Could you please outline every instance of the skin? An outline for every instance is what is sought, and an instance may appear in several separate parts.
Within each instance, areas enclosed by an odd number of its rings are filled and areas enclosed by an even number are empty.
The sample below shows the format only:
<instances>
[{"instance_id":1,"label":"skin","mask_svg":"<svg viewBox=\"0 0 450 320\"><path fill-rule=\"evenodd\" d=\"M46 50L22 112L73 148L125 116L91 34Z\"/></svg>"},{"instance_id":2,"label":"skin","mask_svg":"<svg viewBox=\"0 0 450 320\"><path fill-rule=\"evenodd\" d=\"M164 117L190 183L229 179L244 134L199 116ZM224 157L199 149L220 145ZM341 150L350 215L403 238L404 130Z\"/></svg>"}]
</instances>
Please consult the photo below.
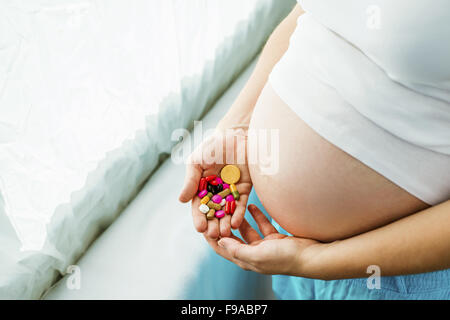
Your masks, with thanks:
<instances>
[{"instance_id":1,"label":"skin","mask_svg":"<svg viewBox=\"0 0 450 320\"><path fill-rule=\"evenodd\" d=\"M295 237L291 237L279 234L259 209L253 205L248 206L250 211L264 237L260 238L254 229L244 220L239 229L243 240L234 236L223 238L218 241L205 237L213 249L220 255L236 264L245 270L250 270L265 274L280 274L326 280L367 277L367 267L371 265L379 266L383 276L391 276L436 271L450 268L450 218L450 200L439 205L399 220L386 226L344 240L340 240L329 243L323 243L310 239Z\"/></svg>"},{"instance_id":2,"label":"skin","mask_svg":"<svg viewBox=\"0 0 450 320\"><path fill-rule=\"evenodd\" d=\"M200 178L208 168L201 165L188 164L185 185L180 195L180 202L193 201L194 224L217 253L245 269L268 274L283 274L322 279L341 279L367 276L366 267L373 264L380 266L383 275L393 275L425 272L450 268L450 201L434 207L423 210L426 205L348 155L321 138L289 110L266 84L268 75L287 49L290 36L295 28L297 18L303 11L297 5L290 15L282 22L269 39L252 76L236 101L219 124L217 132L221 132L237 123L249 123L254 127L267 126L269 118L272 126L282 129L287 127L286 122L277 122L282 118L293 122L289 127L299 131L289 136L301 137L302 154L296 154L294 146L300 142L289 137L286 131L280 151L280 173L272 177L262 177L258 172L258 164L246 170L244 164L241 169L251 179L244 179L242 187L245 198L239 205L244 208L252 182L265 208L285 229L296 236L290 237L279 234L255 206L250 205L249 209L265 238L260 238L244 219L244 210L240 208L237 216L223 222L206 222L204 217L194 213L198 206L193 198ZM285 180L285 176L292 173L291 159L295 159L295 164L302 163L303 168L294 173L309 183L300 183L300 190L296 195L301 204L285 202L280 211L277 201L282 195L276 193L286 191L276 181ZM228 225L239 229L243 239L230 235ZM276 118L267 111L275 109L285 117ZM268 182L277 185L269 192L266 187ZM253 143L250 139L237 148L242 151L244 145ZM336 188L329 187L329 182L340 183ZM325 176L320 176L324 169L328 169Z\"/></svg>"},{"instance_id":3,"label":"skin","mask_svg":"<svg viewBox=\"0 0 450 320\"><path fill-rule=\"evenodd\" d=\"M254 110L250 125L251 129L279 129L279 151L276 155L279 160L279 168L275 174L264 175L259 162L248 166L254 187L264 207L275 221L287 231L296 236L310 238L326 242L342 239L371 230L428 207L428 206L359 161L341 150L320 136L303 121L280 98L268 84L263 91ZM250 134L248 144L254 147L261 147L261 142Z\"/></svg>"}]
</instances>

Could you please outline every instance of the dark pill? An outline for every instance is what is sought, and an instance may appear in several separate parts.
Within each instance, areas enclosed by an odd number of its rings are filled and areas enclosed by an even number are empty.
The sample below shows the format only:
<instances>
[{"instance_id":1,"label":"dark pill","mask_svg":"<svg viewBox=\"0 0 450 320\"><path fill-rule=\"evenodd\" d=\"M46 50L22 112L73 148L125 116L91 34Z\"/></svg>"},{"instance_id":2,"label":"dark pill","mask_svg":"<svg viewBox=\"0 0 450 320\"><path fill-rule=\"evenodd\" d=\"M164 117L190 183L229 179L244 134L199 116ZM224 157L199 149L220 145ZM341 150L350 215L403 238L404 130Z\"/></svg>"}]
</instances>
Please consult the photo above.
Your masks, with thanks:
<instances>
[{"instance_id":1,"label":"dark pill","mask_svg":"<svg viewBox=\"0 0 450 320\"><path fill-rule=\"evenodd\" d=\"M223 185L221 184L215 186L211 186L212 192L214 194L216 194L222 191L223 189Z\"/></svg>"}]
</instances>

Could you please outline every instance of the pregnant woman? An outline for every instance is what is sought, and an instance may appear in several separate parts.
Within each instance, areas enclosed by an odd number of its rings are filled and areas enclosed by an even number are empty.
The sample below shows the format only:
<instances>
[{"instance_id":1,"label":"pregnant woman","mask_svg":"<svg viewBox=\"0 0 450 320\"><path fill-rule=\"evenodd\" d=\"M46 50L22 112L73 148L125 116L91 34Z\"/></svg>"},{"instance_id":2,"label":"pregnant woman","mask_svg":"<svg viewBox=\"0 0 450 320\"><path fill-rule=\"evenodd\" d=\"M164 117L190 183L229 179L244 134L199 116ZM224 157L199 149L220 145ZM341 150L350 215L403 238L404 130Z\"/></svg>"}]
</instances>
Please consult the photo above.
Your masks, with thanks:
<instances>
[{"instance_id":1,"label":"pregnant woman","mask_svg":"<svg viewBox=\"0 0 450 320\"><path fill-rule=\"evenodd\" d=\"M273 275L273 288L278 297L285 299L450 299L450 152L450 4L447 0L427 1L347 0L343 1L301 0L292 12L278 27L267 42L253 74L238 98L217 127L217 134L194 152L188 165L185 185L179 198L183 202L192 201L194 224L217 253L245 269ZM233 216L208 221L198 209L199 199L195 195L200 177L219 172L224 163L205 163L203 150L223 142L222 132L234 135L241 137L233 146L226 144L223 154L250 154L251 150L260 149L262 141L249 132L274 129L278 131L277 171L271 174L265 173L266 159L238 164L242 174L238 187L241 197L238 208ZM383 277L378 288L367 286L368 270L378 270ZM260 234L250 226L245 216L247 202L249 212L258 226ZM231 233L231 228L239 230L242 240ZM234 163L227 157L225 163Z\"/></svg>"}]
</instances>

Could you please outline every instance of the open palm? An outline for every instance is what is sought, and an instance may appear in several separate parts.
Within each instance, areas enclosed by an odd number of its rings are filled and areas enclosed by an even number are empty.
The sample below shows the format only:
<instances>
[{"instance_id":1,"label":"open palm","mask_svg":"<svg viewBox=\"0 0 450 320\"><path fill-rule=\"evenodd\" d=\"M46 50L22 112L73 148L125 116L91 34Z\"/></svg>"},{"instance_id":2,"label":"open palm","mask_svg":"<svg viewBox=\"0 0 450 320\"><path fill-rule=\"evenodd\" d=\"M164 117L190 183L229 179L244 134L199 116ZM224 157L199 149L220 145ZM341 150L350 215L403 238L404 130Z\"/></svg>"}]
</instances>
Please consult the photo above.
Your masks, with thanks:
<instances>
[{"instance_id":1,"label":"open palm","mask_svg":"<svg viewBox=\"0 0 450 320\"><path fill-rule=\"evenodd\" d=\"M190 156L187 164L185 182L179 198L180 202L187 202L192 201L192 213L194 226L198 232L205 233L209 238L216 239L219 237L230 237L232 228L237 230L243 221L249 195L252 188L251 178L249 173L246 152L246 147L247 139L246 135L238 131L229 131L226 135L218 132L204 141ZM231 163L240 169L241 175L240 180L235 184L241 197L236 202L236 209L233 215L227 215L221 219L215 218L211 220L206 220L206 215L199 210L200 202L200 198L196 196L200 179L207 176L214 175L220 175L221 168Z\"/></svg>"},{"instance_id":2,"label":"open palm","mask_svg":"<svg viewBox=\"0 0 450 320\"><path fill-rule=\"evenodd\" d=\"M205 235L206 239L211 246L218 254L234 263L244 269L266 274L280 274L309 277L318 271L310 268L311 261L318 257L326 245L312 239L289 236L279 233L262 212L254 205L250 205L249 210L255 221L262 236L244 219L239 228L242 239L233 235L220 239L219 241L209 238Z\"/></svg>"}]
</instances>

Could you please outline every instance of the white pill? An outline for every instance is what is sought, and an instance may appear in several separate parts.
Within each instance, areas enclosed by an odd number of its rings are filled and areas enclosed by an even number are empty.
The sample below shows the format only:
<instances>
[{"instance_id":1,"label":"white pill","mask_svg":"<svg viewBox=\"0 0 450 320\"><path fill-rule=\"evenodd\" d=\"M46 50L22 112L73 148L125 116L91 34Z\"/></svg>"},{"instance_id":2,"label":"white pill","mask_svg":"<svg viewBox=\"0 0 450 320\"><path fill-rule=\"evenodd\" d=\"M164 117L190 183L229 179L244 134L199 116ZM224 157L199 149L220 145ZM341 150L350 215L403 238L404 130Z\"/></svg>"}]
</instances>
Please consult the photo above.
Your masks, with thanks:
<instances>
[{"instance_id":1,"label":"white pill","mask_svg":"<svg viewBox=\"0 0 450 320\"><path fill-rule=\"evenodd\" d=\"M224 200L223 198L221 202L220 203L220 204L222 207L225 206L226 202L225 198Z\"/></svg>"},{"instance_id":2,"label":"white pill","mask_svg":"<svg viewBox=\"0 0 450 320\"><path fill-rule=\"evenodd\" d=\"M209 212L210 208L205 204L202 204L199 206L199 210L203 213L205 214Z\"/></svg>"}]
</instances>

